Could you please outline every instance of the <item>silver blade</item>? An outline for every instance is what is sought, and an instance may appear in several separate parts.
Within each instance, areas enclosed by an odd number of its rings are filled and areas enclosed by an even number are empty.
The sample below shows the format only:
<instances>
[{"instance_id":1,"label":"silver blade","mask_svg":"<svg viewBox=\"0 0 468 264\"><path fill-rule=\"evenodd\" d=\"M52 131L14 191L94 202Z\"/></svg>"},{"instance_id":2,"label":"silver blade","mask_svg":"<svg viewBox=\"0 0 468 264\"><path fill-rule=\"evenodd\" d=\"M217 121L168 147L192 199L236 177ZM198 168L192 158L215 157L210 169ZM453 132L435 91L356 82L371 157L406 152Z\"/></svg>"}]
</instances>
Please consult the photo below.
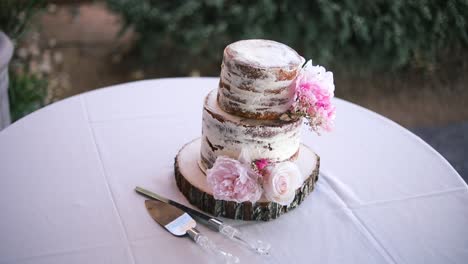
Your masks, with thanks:
<instances>
[{"instance_id":1,"label":"silver blade","mask_svg":"<svg viewBox=\"0 0 468 264\"><path fill-rule=\"evenodd\" d=\"M171 233L176 236L182 236L186 234L188 230L194 228L196 224L195 220L188 214L181 210L169 204L160 201L152 200L146 200L145 205L148 211L152 218L167 230Z\"/></svg>"},{"instance_id":2,"label":"silver blade","mask_svg":"<svg viewBox=\"0 0 468 264\"><path fill-rule=\"evenodd\" d=\"M191 215L199 218L203 220L204 221L209 223L214 221L218 223L222 223L222 221L213 217L209 215L193 209L178 203L172 200L166 198L162 196L145 189L137 186L135 189L136 192L145 196L149 198L158 200L175 206L186 212L187 212ZM217 225L213 227L217 228Z\"/></svg>"}]
</instances>

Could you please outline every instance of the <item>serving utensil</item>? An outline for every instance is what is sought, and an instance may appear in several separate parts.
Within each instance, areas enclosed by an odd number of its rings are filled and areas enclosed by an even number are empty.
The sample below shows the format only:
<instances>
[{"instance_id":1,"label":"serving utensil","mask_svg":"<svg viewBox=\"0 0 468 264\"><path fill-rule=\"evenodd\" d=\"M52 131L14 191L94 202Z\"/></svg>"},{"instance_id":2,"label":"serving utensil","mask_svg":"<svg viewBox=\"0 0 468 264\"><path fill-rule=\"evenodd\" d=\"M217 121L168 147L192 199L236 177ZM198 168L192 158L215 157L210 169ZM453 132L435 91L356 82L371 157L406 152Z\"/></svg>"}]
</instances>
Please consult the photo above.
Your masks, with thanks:
<instances>
[{"instance_id":1,"label":"serving utensil","mask_svg":"<svg viewBox=\"0 0 468 264\"><path fill-rule=\"evenodd\" d=\"M138 193L146 197L166 203L174 206L188 213L193 216L198 218L202 220L204 224L219 232L223 235L234 241L239 243L248 248L259 254L264 255L268 255L271 245L260 240L253 239L242 233L237 229L225 223L221 220L213 217L209 215L193 209L145 189L140 187L136 187L135 190Z\"/></svg>"},{"instance_id":2,"label":"serving utensil","mask_svg":"<svg viewBox=\"0 0 468 264\"><path fill-rule=\"evenodd\" d=\"M225 263L239 263L239 259L231 254L220 249L207 237L199 232L196 228L196 222L189 214L169 204L155 200L146 200L145 205L152 218L169 232L174 235L180 237L188 235L190 239L207 251L211 253L220 260L221 260Z\"/></svg>"}]
</instances>

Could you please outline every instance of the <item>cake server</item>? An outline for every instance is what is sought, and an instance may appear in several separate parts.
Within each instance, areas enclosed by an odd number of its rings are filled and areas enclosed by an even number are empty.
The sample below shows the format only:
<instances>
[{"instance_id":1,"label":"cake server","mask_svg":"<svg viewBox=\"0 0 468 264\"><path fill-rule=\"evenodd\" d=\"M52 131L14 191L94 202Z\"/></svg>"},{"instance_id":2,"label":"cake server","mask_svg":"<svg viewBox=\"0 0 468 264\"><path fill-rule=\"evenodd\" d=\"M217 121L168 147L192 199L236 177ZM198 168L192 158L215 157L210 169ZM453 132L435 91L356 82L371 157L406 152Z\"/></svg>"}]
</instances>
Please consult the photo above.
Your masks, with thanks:
<instances>
[{"instance_id":1,"label":"cake server","mask_svg":"<svg viewBox=\"0 0 468 264\"><path fill-rule=\"evenodd\" d=\"M239 259L231 254L220 249L207 237L203 235L196 229L196 222L191 216L180 209L163 202L155 200L146 200L145 205L149 213L153 219L168 231L175 236L181 237L186 235L197 244L206 250L212 253L221 260L222 260L226 263L239 263Z\"/></svg>"},{"instance_id":2,"label":"cake server","mask_svg":"<svg viewBox=\"0 0 468 264\"><path fill-rule=\"evenodd\" d=\"M138 193L146 197L166 203L174 206L190 214L191 215L201 219L207 225L230 239L239 243L245 246L259 254L264 255L268 255L271 246L267 243L260 240L254 240L249 238L244 234L237 229L229 225L223 223L223 221L201 212L188 207L159 195L140 187L136 187L135 190Z\"/></svg>"}]
</instances>

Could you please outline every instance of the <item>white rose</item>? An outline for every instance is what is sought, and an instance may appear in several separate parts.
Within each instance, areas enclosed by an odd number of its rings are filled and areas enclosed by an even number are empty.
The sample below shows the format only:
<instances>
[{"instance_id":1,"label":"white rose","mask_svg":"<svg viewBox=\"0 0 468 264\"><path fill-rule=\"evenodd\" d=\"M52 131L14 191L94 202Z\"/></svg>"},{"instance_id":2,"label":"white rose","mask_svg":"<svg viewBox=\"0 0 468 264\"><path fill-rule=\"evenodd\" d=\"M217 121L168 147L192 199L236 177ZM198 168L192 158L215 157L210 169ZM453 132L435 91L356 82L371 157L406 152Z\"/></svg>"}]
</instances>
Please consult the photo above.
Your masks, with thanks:
<instances>
[{"instance_id":1,"label":"white rose","mask_svg":"<svg viewBox=\"0 0 468 264\"><path fill-rule=\"evenodd\" d=\"M299 169L296 164L292 162L287 161L282 163L273 164L265 168L264 180L263 185L265 196L268 200L275 202L282 205L289 205L294 199L296 190L302 185L302 175Z\"/></svg>"}]
</instances>

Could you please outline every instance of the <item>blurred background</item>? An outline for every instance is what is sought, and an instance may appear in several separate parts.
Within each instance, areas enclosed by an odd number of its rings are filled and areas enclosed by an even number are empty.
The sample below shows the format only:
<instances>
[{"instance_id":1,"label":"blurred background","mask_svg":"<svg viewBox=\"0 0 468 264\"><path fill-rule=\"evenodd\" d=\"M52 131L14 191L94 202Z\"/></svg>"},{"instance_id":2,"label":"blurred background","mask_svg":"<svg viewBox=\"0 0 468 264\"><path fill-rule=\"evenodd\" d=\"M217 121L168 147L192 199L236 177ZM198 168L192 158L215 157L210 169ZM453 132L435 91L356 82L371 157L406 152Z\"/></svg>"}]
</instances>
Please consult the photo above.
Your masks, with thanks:
<instances>
[{"instance_id":1,"label":"blurred background","mask_svg":"<svg viewBox=\"0 0 468 264\"><path fill-rule=\"evenodd\" d=\"M285 1L263 0L258 1L234 0L116 0L96 1L64 0L0 0L0 30L6 34L0 36L0 93L9 75L8 91L4 88L2 104L4 114L7 107L12 122L39 108L70 96L109 85L143 79L180 76L219 76L223 48L233 41L249 38L263 38L276 40L291 46L304 56L334 72L337 96L375 111L406 127L424 139L449 160L466 181L468 174L468 0L437 1L433 0L330 1L322 0L313 1L305 0ZM9 42L13 44L11 61L8 51Z\"/></svg>"}]
</instances>

